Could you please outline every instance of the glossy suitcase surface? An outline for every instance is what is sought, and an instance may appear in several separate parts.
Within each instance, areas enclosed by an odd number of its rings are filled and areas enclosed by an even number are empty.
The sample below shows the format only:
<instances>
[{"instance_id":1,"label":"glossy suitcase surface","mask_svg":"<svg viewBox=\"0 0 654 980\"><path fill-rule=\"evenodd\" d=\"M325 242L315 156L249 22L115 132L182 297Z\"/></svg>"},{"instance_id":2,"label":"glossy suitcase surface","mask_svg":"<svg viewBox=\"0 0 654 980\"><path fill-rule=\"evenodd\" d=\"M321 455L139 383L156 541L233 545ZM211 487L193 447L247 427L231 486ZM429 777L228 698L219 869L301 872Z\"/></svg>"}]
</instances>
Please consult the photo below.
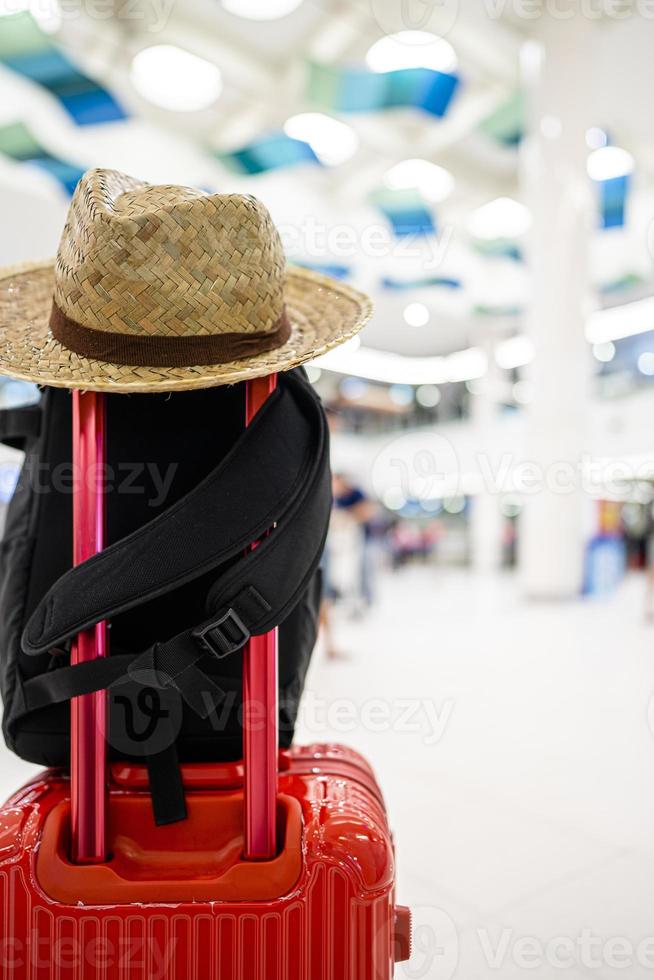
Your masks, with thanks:
<instances>
[{"instance_id":1,"label":"glossy suitcase surface","mask_svg":"<svg viewBox=\"0 0 654 980\"><path fill-rule=\"evenodd\" d=\"M391 980L395 962L409 956L410 920L408 911L394 906L394 852L382 797L370 767L356 752L337 746L318 746L277 754L277 630L252 639L244 651L244 763L234 764L195 764L182 767L189 819L165 826L154 825L146 768L129 764L106 765L106 695L77 697L73 702L71 774L52 770L31 781L0 810L0 980L285 980ZM104 449L104 406L101 395L74 392L74 445L81 471L101 473ZM82 482L74 498L75 562L83 561L104 546L103 489L99 480ZM73 651L73 661L108 655L104 623L80 636ZM248 383L246 425L275 386L274 376ZM267 709L255 725L250 719L249 705Z\"/></svg>"},{"instance_id":2,"label":"glossy suitcase surface","mask_svg":"<svg viewBox=\"0 0 654 980\"><path fill-rule=\"evenodd\" d=\"M252 898L189 901L189 888L199 887L198 869L185 864L183 852L161 849L170 834L169 828L156 828L151 820L145 773L140 767L113 766L108 810L109 846L117 849L102 870L116 866L112 881L97 884L98 867L72 864L67 855L67 821L56 818L71 796L69 779L52 771L26 785L0 813L0 977L4 980L115 980L195 980L391 980L394 960L407 956L408 913L394 908L394 852L381 796L370 767L356 752L337 746L311 746L280 756L279 798L297 809L301 825L285 828L298 861L277 878L269 873L269 862L249 863L256 873L245 888L254 895L279 887L285 893L259 900ZM195 835L195 846L202 848L202 829L195 820L195 805L206 799L217 821L221 810L214 800L242 799L243 770L241 765L205 766L185 766L190 816L186 834L176 831L178 840ZM231 853L209 887L218 893L242 850L242 831L236 826L232 840L221 839L221 827L216 823L211 843ZM142 798L141 821L113 828L115 810L125 797ZM135 895L148 892L152 883L168 893L166 901L137 902ZM129 901L121 902L121 875L132 875L125 887L135 889ZM87 896L100 886L105 901L89 901Z\"/></svg>"}]
</instances>

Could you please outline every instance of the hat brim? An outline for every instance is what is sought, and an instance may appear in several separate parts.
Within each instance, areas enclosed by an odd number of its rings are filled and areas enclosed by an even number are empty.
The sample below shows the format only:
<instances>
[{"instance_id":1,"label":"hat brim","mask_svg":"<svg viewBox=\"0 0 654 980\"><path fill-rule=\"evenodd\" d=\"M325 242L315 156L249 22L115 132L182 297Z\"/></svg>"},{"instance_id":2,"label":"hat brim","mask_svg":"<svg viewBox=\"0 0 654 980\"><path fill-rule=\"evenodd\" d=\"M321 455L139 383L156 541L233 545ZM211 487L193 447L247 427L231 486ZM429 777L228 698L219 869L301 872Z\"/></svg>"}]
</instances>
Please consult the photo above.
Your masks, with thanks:
<instances>
[{"instance_id":1,"label":"hat brim","mask_svg":"<svg viewBox=\"0 0 654 980\"><path fill-rule=\"evenodd\" d=\"M54 260L24 264L0 270L0 374L46 386L123 393L136 393L187 390L229 384L290 369L323 354L356 335L372 314L372 302L356 289L318 273L296 267L287 268L285 295L286 310L292 326L290 339L278 348L259 355L220 364L182 367L155 367L120 365L86 358L73 352L54 339L49 327L54 281Z\"/></svg>"}]
</instances>

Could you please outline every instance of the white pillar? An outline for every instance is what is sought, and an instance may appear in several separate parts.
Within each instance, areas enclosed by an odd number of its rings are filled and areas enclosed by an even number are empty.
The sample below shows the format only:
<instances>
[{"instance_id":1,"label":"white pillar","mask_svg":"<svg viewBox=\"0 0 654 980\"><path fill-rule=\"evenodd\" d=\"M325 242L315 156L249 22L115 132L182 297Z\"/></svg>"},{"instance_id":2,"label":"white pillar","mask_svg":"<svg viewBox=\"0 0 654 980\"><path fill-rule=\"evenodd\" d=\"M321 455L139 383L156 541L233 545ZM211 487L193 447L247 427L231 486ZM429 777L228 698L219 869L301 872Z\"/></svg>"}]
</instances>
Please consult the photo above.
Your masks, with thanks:
<instances>
[{"instance_id":1,"label":"white pillar","mask_svg":"<svg viewBox=\"0 0 654 980\"><path fill-rule=\"evenodd\" d=\"M503 545L503 519L500 508L500 494L492 487L481 481L471 502L470 523L471 562L474 570L481 573L490 573L501 568ZM476 382L475 392L471 397L471 419L477 451L483 453L492 453L493 441L497 436L498 418L502 379L494 357L494 343L482 340L478 345L484 347L488 358L488 371L485 377Z\"/></svg>"},{"instance_id":2,"label":"white pillar","mask_svg":"<svg viewBox=\"0 0 654 980\"><path fill-rule=\"evenodd\" d=\"M561 488L578 469L583 451L591 359L583 331L591 300L588 271L588 248L593 219L592 197L586 170L587 151L584 133L595 123L591 105L594 23L578 13L570 20L543 17L538 40L526 43L523 53L523 79L527 95L527 135L522 149L521 166L523 197L534 219L526 248L532 283L531 301L526 327L535 347L535 356L527 375L532 384L532 399L527 411L526 457L546 476L545 485L536 493L527 494L519 528L520 571L525 594L535 598L567 598L579 594L582 582L584 549L582 487L567 492Z\"/></svg>"}]
</instances>

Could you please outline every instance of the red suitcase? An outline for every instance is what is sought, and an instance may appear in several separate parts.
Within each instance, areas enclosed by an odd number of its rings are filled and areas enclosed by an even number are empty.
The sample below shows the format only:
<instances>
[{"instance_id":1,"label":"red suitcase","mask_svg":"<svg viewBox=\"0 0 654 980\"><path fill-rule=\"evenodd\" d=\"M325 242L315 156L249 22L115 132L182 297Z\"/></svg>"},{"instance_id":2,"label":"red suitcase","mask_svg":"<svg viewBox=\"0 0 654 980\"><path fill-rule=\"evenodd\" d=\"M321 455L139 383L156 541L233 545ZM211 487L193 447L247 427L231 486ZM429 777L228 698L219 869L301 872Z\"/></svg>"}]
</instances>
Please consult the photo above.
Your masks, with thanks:
<instances>
[{"instance_id":1,"label":"red suitcase","mask_svg":"<svg viewBox=\"0 0 654 980\"><path fill-rule=\"evenodd\" d=\"M186 822L157 828L153 822L145 767L106 763L106 696L102 694L77 698L72 707L72 753L70 774L52 770L31 781L0 810L0 980L353 980L391 980L396 962L409 957L411 917L394 903L394 852L383 801L370 767L356 752L337 746L315 746L277 753L276 632L252 638L244 657L244 762L239 764L190 764L183 767L189 814ZM104 445L103 395L75 392L74 451L81 470L101 474ZM81 480L74 497L75 562L84 560L103 546L102 488ZM77 639L76 660L106 655L104 623ZM274 378L248 382L248 422L274 385ZM247 708L264 705L265 713Z\"/></svg>"}]
</instances>

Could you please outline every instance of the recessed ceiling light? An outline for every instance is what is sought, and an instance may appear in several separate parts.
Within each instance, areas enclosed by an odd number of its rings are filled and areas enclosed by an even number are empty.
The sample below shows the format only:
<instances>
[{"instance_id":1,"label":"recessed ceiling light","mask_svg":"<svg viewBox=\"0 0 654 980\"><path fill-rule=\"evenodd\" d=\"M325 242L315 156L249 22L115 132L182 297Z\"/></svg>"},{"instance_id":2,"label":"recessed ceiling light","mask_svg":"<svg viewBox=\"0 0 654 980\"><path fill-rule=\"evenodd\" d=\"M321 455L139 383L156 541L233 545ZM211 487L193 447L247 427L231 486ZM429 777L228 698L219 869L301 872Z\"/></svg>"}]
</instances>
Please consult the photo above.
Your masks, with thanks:
<instances>
[{"instance_id":1,"label":"recessed ceiling light","mask_svg":"<svg viewBox=\"0 0 654 980\"><path fill-rule=\"evenodd\" d=\"M610 341L601 343L594 344L592 349L594 357L601 363L608 363L612 361L616 352L616 348L614 343Z\"/></svg>"},{"instance_id":2,"label":"recessed ceiling light","mask_svg":"<svg viewBox=\"0 0 654 980\"><path fill-rule=\"evenodd\" d=\"M638 368L641 373L648 376L654 376L654 352L643 352L638 359Z\"/></svg>"},{"instance_id":3,"label":"recessed ceiling light","mask_svg":"<svg viewBox=\"0 0 654 980\"><path fill-rule=\"evenodd\" d=\"M631 174L634 169L634 159L632 155L622 148L613 146L605 146L596 150L589 155L587 163L587 170L590 177L596 181L603 181Z\"/></svg>"},{"instance_id":4,"label":"recessed ceiling light","mask_svg":"<svg viewBox=\"0 0 654 980\"><path fill-rule=\"evenodd\" d=\"M222 0L222 6L228 12L248 20L273 20L287 16L299 8L303 0Z\"/></svg>"},{"instance_id":5,"label":"recessed ceiling light","mask_svg":"<svg viewBox=\"0 0 654 980\"><path fill-rule=\"evenodd\" d=\"M155 105L174 111L197 111L208 108L216 101L222 90L222 80L219 68L213 63L177 46L166 44L147 47L138 52L133 58L130 75L132 83L139 94Z\"/></svg>"},{"instance_id":6,"label":"recessed ceiling light","mask_svg":"<svg viewBox=\"0 0 654 980\"><path fill-rule=\"evenodd\" d=\"M427 408L431 408L437 406L442 398L438 387L434 385L421 385L417 390L416 395L416 399L421 406Z\"/></svg>"},{"instance_id":7,"label":"recessed ceiling light","mask_svg":"<svg viewBox=\"0 0 654 980\"><path fill-rule=\"evenodd\" d=\"M411 404L414 399L414 391L411 385L397 384L390 385L389 396L393 403L400 407L405 407Z\"/></svg>"},{"instance_id":8,"label":"recessed ceiling light","mask_svg":"<svg viewBox=\"0 0 654 980\"><path fill-rule=\"evenodd\" d=\"M465 498L458 496L456 497L444 498L443 505L444 510L448 513L454 515L462 513L465 508Z\"/></svg>"},{"instance_id":9,"label":"recessed ceiling light","mask_svg":"<svg viewBox=\"0 0 654 980\"><path fill-rule=\"evenodd\" d=\"M366 61L369 68L376 72L384 72L409 68L426 68L445 73L452 73L457 68L457 57L452 45L443 38L428 32L407 30L382 37L372 45L367 54Z\"/></svg>"},{"instance_id":10,"label":"recessed ceiling light","mask_svg":"<svg viewBox=\"0 0 654 980\"><path fill-rule=\"evenodd\" d=\"M454 179L451 173L445 169L429 161L415 158L402 161L390 168L384 176L384 184L391 189L417 189L426 200L436 203L441 201L448 197L454 186Z\"/></svg>"},{"instance_id":11,"label":"recessed ceiling light","mask_svg":"<svg viewBox=\"0 0 654 980\"><path fill-rule=\"evenodd\" d=\"M289 137L307 142L323 164L332 166L340 164L351 158L358 148L358 137L354 130L348 125L326 114L312 112L299 114L289 118L284 125L284 130Z\"/></svg>"},{"instance_id":12,"label":"recessed ceiling light","mask_svg":"<svg viewBox=\"0 0 654 980\"><path fill-rule=\"evenodd\" d=\"M369 384L364 380L355 376L344 378L339 387L341 394L349 400L355 401L361 399L368 392Z\"/></svg>"},{"instance_id":13,"label":"recessed ceiling light","mask_svg":"<svg viewBox=\"0 0 654 980\"><path fill-rule=\"evenodd\" d=\"M561 137L563 130L562 122L559 116L547 115L541 119L540 125L540 129L543 136L548 139L553 140L559 139Z\"/></svg>"},{"instance_id":14,"label":"recessed ceiling light","mask_svg":"<svg viewBox=\"0 0 654 980\"><path fill-rule=\"evenodd\" d=\"M391 486L385 490L382 497L382 501L387 508L395 511L400 510L406 505L407 500L404 494L400 488Z\"/></svg>"},{"instance_id":15,"label":"recessed ceiling light","mask_svg":"<svg viewBox=\"0 0 654 980\"><path fill-rule=\"evenodd\" d=\"M500 509L503 515L510 518L514 518L517 517L522 509L522 501L519 496L506 494L500 502Z\"/></svg>"},{"instance_id":16,"label":"recessed ceiling light","mask_svg":"<svg viewBox=\"0 0 654 980\"><path fill-rule=\"evenodd\" d=\"M414 302L407 305L403 313L404 320L409 326L420 327L426 325L430 318L429 309L423 304L418 302Z\"/></svg>"},{"instance_id":17,"label":"recessed ceiling light","mask_svg":"<svg viewBox=\"0 0 654 980\"><path fill-rule=\"evenodd\" d=\"M509 239L518 238L528 230L531 224L531 215L528 209L522 204L510 198L502 197L489 202L475 210L469 218L468 226L473 237L484 240Z\"/></svg>"}]
</instances>

